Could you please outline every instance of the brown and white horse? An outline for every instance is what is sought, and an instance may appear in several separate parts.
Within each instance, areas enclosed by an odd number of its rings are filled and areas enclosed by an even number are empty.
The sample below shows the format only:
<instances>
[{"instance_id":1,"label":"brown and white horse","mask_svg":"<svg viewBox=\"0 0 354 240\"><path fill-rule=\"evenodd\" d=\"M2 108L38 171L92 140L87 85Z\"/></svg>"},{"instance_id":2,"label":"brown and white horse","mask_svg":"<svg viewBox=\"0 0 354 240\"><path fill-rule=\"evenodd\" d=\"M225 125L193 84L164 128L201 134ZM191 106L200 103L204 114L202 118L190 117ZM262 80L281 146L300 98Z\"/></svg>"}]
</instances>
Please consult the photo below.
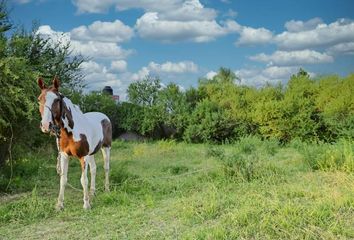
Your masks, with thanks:
<instances>
[{"instance_id":1,"label":"brown and white horse","mask_svg":"<svg viewBox=\"0 0 354 240\"><path fill-rule=\"evenodd\" d=\"M40 126L43 133L56 132L58 148L59 152L57 169L60 175L60 189L57 206L57 209L64 209L64 192L67 181L68 164L69 156L73 156L79 158L82 170L81 181L84 196L83 201L84 201L83 208L88 210L90 207L87 171L89 165L91 174L90 196L94 196L95 188L96 164L94 158L94 154L101 149L103 154L105 174L105 190L109 192L109 171L110 151L112 136L112 130L111 123L108 117L102 113L96 112L82 113L78 106L74 105L71 100L63 96L59 91L59 80L54 78L52 86L46 87L41 77L37 80L42 93L38 96L39 104L39 108L42 119Z\"/></svg>"}]
</instances>

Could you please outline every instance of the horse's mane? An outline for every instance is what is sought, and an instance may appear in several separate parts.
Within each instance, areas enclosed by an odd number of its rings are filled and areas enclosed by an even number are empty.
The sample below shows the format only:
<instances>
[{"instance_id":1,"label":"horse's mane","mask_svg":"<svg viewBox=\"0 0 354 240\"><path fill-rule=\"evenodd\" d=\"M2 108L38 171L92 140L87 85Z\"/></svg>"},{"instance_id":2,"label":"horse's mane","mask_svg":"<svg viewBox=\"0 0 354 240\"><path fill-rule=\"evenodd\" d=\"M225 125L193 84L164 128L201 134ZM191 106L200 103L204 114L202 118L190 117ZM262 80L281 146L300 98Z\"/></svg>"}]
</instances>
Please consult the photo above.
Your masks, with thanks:
<instances>
[{"instance_id":1,"label":"horse's mane","mask_svg":"<svg viewBox=\"0 0 354 240\"><path fill-rule=\"evenodd\" d=\"M64 96L63 99L63 100L67 106L68 107L73 110L74 110L79 113L82 114L83 114L83 113L79 106L73 103L72 102L70 99Z\"/></svg>"}]
</instances>

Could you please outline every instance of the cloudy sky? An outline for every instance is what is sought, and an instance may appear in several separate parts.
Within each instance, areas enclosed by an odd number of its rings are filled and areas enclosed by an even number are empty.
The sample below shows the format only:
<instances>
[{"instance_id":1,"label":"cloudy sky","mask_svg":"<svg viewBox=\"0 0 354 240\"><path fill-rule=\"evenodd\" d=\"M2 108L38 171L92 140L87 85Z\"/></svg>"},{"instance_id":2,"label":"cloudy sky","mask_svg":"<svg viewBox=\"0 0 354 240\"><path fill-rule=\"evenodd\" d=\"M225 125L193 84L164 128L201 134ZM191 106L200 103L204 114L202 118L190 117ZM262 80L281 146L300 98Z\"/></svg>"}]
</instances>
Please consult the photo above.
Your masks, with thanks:
<instances>
[{"instance_id":1,"label":"cloudy sky","mask_svg":"<svg viewBox=\"0 0 354 240\"><path fill-rule=\"evenodd\" d=\"M257 86L267 83L284 82L301 67L315 76L325 74L339 74L343 76L354 72L354 0L208 0L73 0L69 1L57 0L10 0L9 6L14 23L24 25L27 29L31 28L33 19L39 22L38 34L65 42L70 41L74 54L79 53L91 59L81 66L86 76L87 91L101 89L106 85L112 86L115 93L125 99L127 86L132 82L142 79L147 75L159 76L164 84L174 82L184 88L197 85L198 77L212 77L220 67L230 68L242 79L242 83Z\"/></svg>"}]
</instances>

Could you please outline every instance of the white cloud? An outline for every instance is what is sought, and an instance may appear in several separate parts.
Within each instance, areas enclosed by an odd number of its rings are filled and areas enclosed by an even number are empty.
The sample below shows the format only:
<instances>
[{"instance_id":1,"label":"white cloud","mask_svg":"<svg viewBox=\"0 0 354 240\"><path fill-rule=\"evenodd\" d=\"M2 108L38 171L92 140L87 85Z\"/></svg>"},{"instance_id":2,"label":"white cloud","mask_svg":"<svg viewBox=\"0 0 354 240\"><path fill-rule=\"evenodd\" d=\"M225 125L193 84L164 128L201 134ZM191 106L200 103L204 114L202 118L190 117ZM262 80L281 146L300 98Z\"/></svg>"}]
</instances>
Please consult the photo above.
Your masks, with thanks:
<instances>
[{"instance_id":1,"label":"white cloud","mask_svg":"<svg viewBox=\"0 0 354 240\"><path fill-rule=\"evenodd\" d=\"M251 60L263 62L267 63L270 65L294 65L313 64L333 62L333 57L328 55L328 54L306 49L307 50L293 51L277 51L275 52L271 55L267 55L263 53L253 56L250 57Z\"/></svg>"},{"instance_id":2,"label":"white cloud","mask_svg":"<svg viewBox=\"0 0 354 240\"><path fill-rule=\"evenodd\" d=\"M71 30L71 37L73 40L84 41L90 41L111 42L118 43L127 41L131 39L133 35L133 29L123 23L119 20L115 20L114 22L108 22L94 21L91 25L87 26L80 26Z\"/></svg>"},{"instance_id":3,"label":"white cloud","mask_svg":"<svg viewBox=\"0 0 354 240\"><path fill-rule=\"evenodd\" d=\"M117 75L110 72L105 66L94 61L90 60L90 61L82 63L81 68L85 76L85 84L87 84L87 89L90 90L97 90L101 89L105 86L107 85L111 86L115 88L118 88L122 86L122 82L118 79Z\"/></svg>"},{"instance_id":4,"label":"white cloud","mask_svg":"<svg viewBox=\"0 0 354 240\"><path fill-rule=\"evenodd\" d=\"M242 27L239 32L240 33L240 37L236 43L238 45L246 45L263 44L267 44L272 43L273 39L273 33L267 29L263 28Z\"/></svg>"},{"instance_id":5,"label":"white cloud","mask_svg":"<svg viewBox=\"0 0 354 240\"><path fill-rule=\"evenodd\" d=\"M297 72L299 68L297 67L286 67L272 66L264 69L255 68L249 69L240 69L235 71L235 73L241 80L241 84L249 85L259 87L264 85L268 83L273 84L275 84L281 82L285 82L289 79L291 75L296 73Z\"/></svg>"},{"instance_id":6,"label":"white cloud","mask_svg":"<svg viewBox=\"0 0 354 240\"><path fill-rule=\"evenodd\" d=\"M99 42L93 41L86 42L76 41L71 41L71 45L73 48L73 53L76 54L81 54L88 57L100 58L117 59L124 59L126 58L134 51L130 50L126 50L124 49L120 46L114 43Z\"/></svg>"},{"instance_id":7,"label":"white cloud","mask_svg":"<svg viewBox=\"0 0 354 240\"><path fill-rule=\"evenodd\" d=\"M103 72L103 69L106 73L106 71L103 66L94 61L90 60L91 61L84 62L81 64L81 68L84 73L85 74L89 74L99 72Z\"/></svg>"},{"instance_id":8,"label":"white cloud","mask_svg":"<svg viewBox=\"0 0 354 240\"><path fill-rule=\"evenodd\" d=\"M185 61L174 63L169 61L162 64L159 64L154 62L150 62L148 66L148 69L156 73L175 73L179 74L182 73L186 73L191 72L191 73L199 71L198 70L198 66L193 62L189 61Z\"/></svg>"},{"instance_id":9,"label":"white cloud","mask_svg":"<svg viewBox=\"0 0 354 240\"><path fill-rule=\"evenodd\" d=\"M136 81L141 80L145 78L150 75L150 70L146 67L141 68L137 73L132 74L132 78L131 76L132 81Z\"/></svg>"},{"instance_id":10,"label":"white cloud","mask_svg":"<svg viewBox=\"0 0 354 240\"><path fill-rule=\"evenodd\" d=\"M96 0L75 0L74 3L77 7L79 12L106 12L110 7L115 6L117 10L121 11L133 8L139 8L144 10L144 14L137 19L135 27L140 37L165 42L191 41L196 42L207 42L215 39L219 37L235 31L236 22L227 21L221 24L216 21L217 13L215 9L206 7L198 0L164 0L160 1L148 0L104 0L100 1ZM94 31L90 31L85 25L73 30L72 34L81 40L83 39L100 38ZM111 39L115 37L121 37L121 35L113 33L109 36L105 33L102 37L102 41L107 39ZM228 14L234 18L236 14L236 11L229 11Z\"/></svg>"},{"instance_id":11,"label":"white cloud","mask_svg":"<svg viewBox=\"0 0 354 240\"><path fill-rule=\"evenodd\" d=\"M352 55L354 54L354 42L345 42L347 43L343 43L337 44L327 49L327 53L331 55L337 55L341 54Z\"/></svg>"},{"instance_id":12,"label":"white cloud","mask_svg":"<svg viewBox=\"0 0 354 240\"><path fill-rule=\"evenodd\" d=\"M116 61L112 61L111 64L111 71L121 72L125 72L127 69L127 62L123 60L118 60Z\"/></svg>"},{"instance_id":13,"label":"white cloud","mask_svg":"<svg viewBox=\"0 0 354 240\"><path fill-rule=\"evenodd\" d=\"M238 45L272 44L275 44L281 50L302 50L318 48L324 49L329 48L327 52L328 54L335 53L337 54L351 52L351 42L353 42L354 36L354 21L347 19L339 19L336 21L329 24L324 24L320 18L314 18L305 22L292 20L285 23L285 28L288 30L275 35L269 30L264 28L253 28L245 26L240 26L238 31L240 36L236 43Z\"/></svg>"},{"instance_id":14,"label":"white cloud","mask_svg":"<svg viewBox=\"0 0 354 240\"><path fill-rule=\"evenodd\" d=\"M49 43L54 44L58 43L63 45L64 46L70 43L71 38L70 37L70 33L55 31L48 25L43 25L39 27L36 33L45 39L49 39Z\"/></svg>"},{"instance_id":15,"label":"white cloud","mask_svg":"<svg viewBox=\"0 0 354 240\"><path fill-rule=\"evenodd\" d=\"M146 66L142 67L137 73L132 74L132 75L131 79L134 81L143 79L148 76L151 75L156 75L167 74L169 78L170 77L176 74L193 73L197 73L198 71L198 65L191 61L183 61L174 63L174 62L167 61L167 62L161 64L153 62L151 62Z\"/></svg>"},{"instance_id":16,"label":"white cloud","mask_svg":"<svg viewBox=\"0 0 354 240\"><path fill-rule=\"evenodd\" d=\"M234 21L230 21L226 22L224 26L219 25L215 20L207 21L176 21L162 20L157 12L150 12L145 14L137 20L136 27L139 35L143 38L152 39L167 42L189 41L200 42L205 42L213 40L220 36L226 35L227 33L234 32L235 28L238 24Z\"/></svg>"},{"instance_id":17,"label":"white cloud","mask_svg":"<svg viewBox=\"0 0 354 240\"><path fill-rule=\"evenodd\" d=\"M235 11L231 9L230 9L223 15L226 17L233 18L237 17L238 13Z\"/></svg>"},{"instance_id":18,"label":"white cloud","mask_svg":"<svg viewBox=\"0 0 354 240\"><path fill-rule=\"evenodd\" d=\"M315 29L318 25L323 23L322 19L317 17L304 22L302 21L297 21L293 20L286 22L284 26L290 32L299 32L311 30Z\"/></svg>"},{"instance_id":19,"label":"white cloud","mask_svg":"<svg viewBox=\"0 0 354 240\"><path fill-rule=\"evenodd\" d=\"M286 31L282 33L277 35L274 39L276 43L281 49L294 50L304 49L316 47L328 46L332 46L340 43L353 41L354 37L354 22L349 20L344 19L340 19L336 21L327 25L323 23L319 24L313 29L297 32L290 32Z\"/></svg>"},{"instance_id":20,"label":"white cloud","mask_svg":"<svg viewBox=\"0 0 354 240\"><path fill-rule=\"evenodd\" d=\"M74 0L73 2L76 6L79 13L83 13L87 12L92 13L99 13L106 12L110 7L114 6L117 10L121 11L134 8L142 9L146 12L150 12L169 13L169 12L173 15L178 15L171 12L178 12L183 15L185 15L182 10L182 9L186 11L188 16L192 16L187 12L191 13L194 10L199 10L203 7L199 1L200 0L186 0L188 1L180 0L158 0L160 1L152 0ZM207 11L200 11L201 14L205 14L207 18L215 14L215 10L211 9L207 9Z\"/></svg>"},{"instance_id":21,"label":"white cloud","mask_svg":"<svg viewBox=\"0 0 354 240\"><path fill-rule=\"evenodd\" d=\"M93 13L101 13L107 11L110 6L114 4L115 1L113 0L73 0L73 4L76 5L77 8L79 13L86 13L84 12Z\"/></svg>"},{"instance_id":22,"label":"white cloud","mask_svg":"<svg viewBox=\"0 0 354 240\"><path fill-rule=\"evenodd\" d=\"M39 34L43 37L52 40L52 42L60 42L64 45L70 42L70 45L72 49L73 54L82 54L83 56L95 58L121 59L125 59L128 56L133 53L133 51L124 49L120 46L115 43L110 42L92 41L87 41L73 40L70 32L60 32L54 31L51 27L47 25L43 25L38 28L37 34Z\"/></svg>"},{"instance_id":23,"label":"white cloud","mask_svg":"<svg viewBox=\"0 0 354 240\"><path fill-rule=\"evenodd\" d=\"M213 77L217 75L217 72L213 71L209 71L205 76L205 78L209 79L213 79Z\"/></svg>"},{"instance_id":24,"label":"white cloud","mask_svg":"<svg viewBox=\"0 0 354 240\"><path fill-rule=\"evenodd\" d=\"M160 12L160 13L159 17L163 20L176 21L180 21L184 22L189 21L211 21L215 19L217 15L216 11L213 9L209 8L205 8L199 1L200 0L187 0L179 7L170 11L166 11Z\"/></svg>"},{"instance_id":25,"label":"white cloud","mask_svg":"<svg viewBox=\"0 0 354 240\"><path fill-rule=\"evenodd\" d=\"M163 11L167 11L175 9L182 4L183 0L162 0L158 1L154 0L116 0L115 8L121 11L133 8L138 8L143 9L146 11L159 11L159 12ZM91 0L86 0L89 1Z\"/></svg>"}]
</instances>

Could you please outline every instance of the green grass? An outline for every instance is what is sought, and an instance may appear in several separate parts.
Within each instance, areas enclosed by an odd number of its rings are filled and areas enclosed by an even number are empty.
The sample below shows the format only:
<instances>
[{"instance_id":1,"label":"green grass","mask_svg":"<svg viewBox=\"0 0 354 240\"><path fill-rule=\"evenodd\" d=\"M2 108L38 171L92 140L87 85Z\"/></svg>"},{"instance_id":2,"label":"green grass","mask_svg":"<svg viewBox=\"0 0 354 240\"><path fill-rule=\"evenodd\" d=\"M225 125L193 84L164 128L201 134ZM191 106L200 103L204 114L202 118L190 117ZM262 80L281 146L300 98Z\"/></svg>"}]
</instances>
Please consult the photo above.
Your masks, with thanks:
<instances>
[{"instance_id":1,"label":"green grass","mask_svg":"<svg viewBox=\"0 0 354 240\"><path fill-rule=\"evenodd\" d=\"M31 191L15 195L5 195L0 198L0 239L195 239L354 239L354 191L353 158L353 144L345 141L335 145L307 144L295 142L286 147L279 147L275 141L263 141L250 137L229 145L202 145L179 143L172 141L162 141L151 143L134 143L114 142L112 149L111 174L111 192L107 193L103 192L103 179L104 175L101 156L97 154L98 170L97 182L98 192L92 203L92 208L89 212L82 209L82 195L80 181L80 167L77 160L72 159L69 168L69 185L65 193L65 210L61 212L54 211L59 185L59 179L55 171L56 159L48 160L40 159L43 163L27 185L34 186ZM315 151L310 155L311 145Z\"/></svg>"}]
</instances>

